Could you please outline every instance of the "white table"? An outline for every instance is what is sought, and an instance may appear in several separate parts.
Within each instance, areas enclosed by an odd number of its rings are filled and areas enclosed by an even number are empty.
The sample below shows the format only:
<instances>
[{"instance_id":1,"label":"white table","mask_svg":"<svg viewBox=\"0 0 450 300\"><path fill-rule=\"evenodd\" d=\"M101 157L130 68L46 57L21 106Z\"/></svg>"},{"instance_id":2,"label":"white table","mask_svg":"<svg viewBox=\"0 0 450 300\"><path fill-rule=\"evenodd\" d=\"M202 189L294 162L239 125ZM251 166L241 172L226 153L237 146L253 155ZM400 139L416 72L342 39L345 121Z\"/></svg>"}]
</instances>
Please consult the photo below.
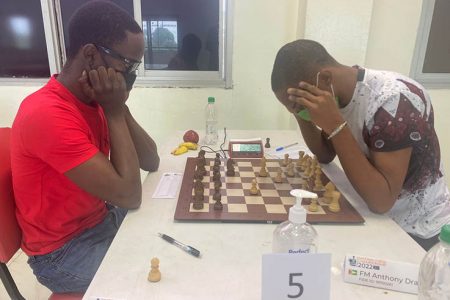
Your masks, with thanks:
<instances>
[{"instance_id":1,"label":"white table","mask_svg":"<svg viewBox=\"0 0 450 300\"><path fill-rule=\"evenodd\" d=\"M118 233L83 299L163 299L182 299L249 300L261 298L261 254L271 253L272 233L276 225L266 224L196 223L175 222L173 218L177 199L152 199L152 195L163 172L183 172L187 155L175 157L169 153L181 140L182 131L171 138L159 150L162 159L159 171L148 175L143 185L143 201L140 209L128 213ZM319 252L332 253L331 288L331 299L397 299L417 299L417 296L369 287L350 284L343 282L341 273L344 256L349 253L414 263L419 263L425 253L397 224L388 217L371 213L350 185L342 170L334 164L324 166L325 171L347 198L366 220L365 225L315 225L319 238ZM289 144L295 141L301 141L301 135L295 131L231 131L228 135L232 138L270 137L272 147ZM158 237L158 232L167 234L200 250L203 255L200 259L189 255ZM151 257L159 257L162 281L156 283L147 282ZM194 156L197 152L189 152Z\"/></svg>"}]
</instances>

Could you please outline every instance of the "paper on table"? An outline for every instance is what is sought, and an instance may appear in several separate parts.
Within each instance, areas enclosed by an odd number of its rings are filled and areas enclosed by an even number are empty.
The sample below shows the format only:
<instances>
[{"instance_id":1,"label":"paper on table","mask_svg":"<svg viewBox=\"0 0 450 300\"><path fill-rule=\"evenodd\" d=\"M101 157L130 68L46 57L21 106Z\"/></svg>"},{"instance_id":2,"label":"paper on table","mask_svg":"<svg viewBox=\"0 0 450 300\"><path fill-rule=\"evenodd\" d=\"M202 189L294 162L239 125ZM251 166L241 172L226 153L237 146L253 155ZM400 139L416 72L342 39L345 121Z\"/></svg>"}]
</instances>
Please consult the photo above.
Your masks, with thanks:
<instances>
[{"instance_id":1,"label":"paper on table","mask_svg":"<svg viewBox=\"0 0 450 300\"><path fill-rule=\"evenodd\" d=\"M306 146L297 145L295 146L289 147L285 149L278 151L274 150L277 148L273 147L275 148L268 150L265 151L265 155L267 158L282 159L283 159L285 154L289 154L290 159L298 159L299 157L299 151L305 151L305 154L313 155L310 151Z\"/></svg>"},{"instance_id":2,"label":"paper on table","mask_svg":"<svg viewBox=\"0 0 450 300\"><path fill-rule=\"evenodd\" d=\"M161 199L175 198L177 194L183 175L180 173L163 173L156 189L152 197L153 198L163 198Z\"/></svg>"}]
</instances>

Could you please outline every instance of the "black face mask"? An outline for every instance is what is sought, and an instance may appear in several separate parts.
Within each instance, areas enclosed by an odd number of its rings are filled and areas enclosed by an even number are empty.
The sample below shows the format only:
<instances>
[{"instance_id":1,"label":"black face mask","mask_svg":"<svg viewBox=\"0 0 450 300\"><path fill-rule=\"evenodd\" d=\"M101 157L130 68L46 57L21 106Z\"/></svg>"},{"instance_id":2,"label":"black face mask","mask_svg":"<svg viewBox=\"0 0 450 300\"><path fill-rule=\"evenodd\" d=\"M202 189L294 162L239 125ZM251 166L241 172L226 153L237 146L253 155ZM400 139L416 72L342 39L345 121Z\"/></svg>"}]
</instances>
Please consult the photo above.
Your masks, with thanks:
<instances>
[{"instance_id":1,"label":"black face mask","mask_svg":"<svg viewBox=\"0 0 450 300\"><path fill-rule=\"evenodd\" d=\"M127 91L130 91L132 88L137 76L134 72L130 73L122 73L123 76L126 83L126 87Z\"/></svg>"}]
</instances>

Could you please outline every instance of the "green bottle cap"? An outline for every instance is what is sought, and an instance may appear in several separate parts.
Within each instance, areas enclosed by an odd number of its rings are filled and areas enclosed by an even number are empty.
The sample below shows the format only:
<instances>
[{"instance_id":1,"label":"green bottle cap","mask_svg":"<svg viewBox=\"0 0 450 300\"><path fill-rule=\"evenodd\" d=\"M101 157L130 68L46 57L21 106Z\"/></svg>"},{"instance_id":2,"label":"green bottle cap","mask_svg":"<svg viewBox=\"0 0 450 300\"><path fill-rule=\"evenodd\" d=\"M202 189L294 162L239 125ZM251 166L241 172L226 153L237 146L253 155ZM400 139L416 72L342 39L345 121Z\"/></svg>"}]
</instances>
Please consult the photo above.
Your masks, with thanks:
<instances>
[{"instance_id":1,"label":"green bottle cap","mask_svg":"<svg viewBox=\"0 0 450 300\"><path fill-rule=\"evenodd\" d=\"M450 244L450 224L446 224L448 225L444 225L441 229L440 236L440 240L442 241Z\"/></svg>"},{"instance_id":2,"label":"green bottle cap","mask_svg":"<svg viewBox=\"0 0 450 300\"><path fill-rule=\"evenodd\" d=\"M215 98L213 97L208 97L208 103L215 103Z\"/></svg>"}]
</instances>

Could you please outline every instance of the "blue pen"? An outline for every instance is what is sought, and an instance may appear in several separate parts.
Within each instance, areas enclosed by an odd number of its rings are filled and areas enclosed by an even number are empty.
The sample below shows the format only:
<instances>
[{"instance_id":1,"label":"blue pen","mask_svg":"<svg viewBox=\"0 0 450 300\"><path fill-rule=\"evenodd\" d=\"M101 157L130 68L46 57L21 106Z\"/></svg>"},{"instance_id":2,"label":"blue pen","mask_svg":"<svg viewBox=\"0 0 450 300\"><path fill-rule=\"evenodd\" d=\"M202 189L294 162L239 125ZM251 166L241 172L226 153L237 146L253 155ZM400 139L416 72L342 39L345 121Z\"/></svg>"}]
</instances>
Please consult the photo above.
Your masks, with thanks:
<instances>
[{"instance_id":1,"label":"blue pen","mask_svg":"<svg viewBox=\"0 0 450 300\"><path fill-rule=\"evenodd\" d=\"M298 142L291 144L285 146L279 147L274 150L279 151L280 151L287 148L294 146L298 144Z\"/></svg>"}]
</instances>

